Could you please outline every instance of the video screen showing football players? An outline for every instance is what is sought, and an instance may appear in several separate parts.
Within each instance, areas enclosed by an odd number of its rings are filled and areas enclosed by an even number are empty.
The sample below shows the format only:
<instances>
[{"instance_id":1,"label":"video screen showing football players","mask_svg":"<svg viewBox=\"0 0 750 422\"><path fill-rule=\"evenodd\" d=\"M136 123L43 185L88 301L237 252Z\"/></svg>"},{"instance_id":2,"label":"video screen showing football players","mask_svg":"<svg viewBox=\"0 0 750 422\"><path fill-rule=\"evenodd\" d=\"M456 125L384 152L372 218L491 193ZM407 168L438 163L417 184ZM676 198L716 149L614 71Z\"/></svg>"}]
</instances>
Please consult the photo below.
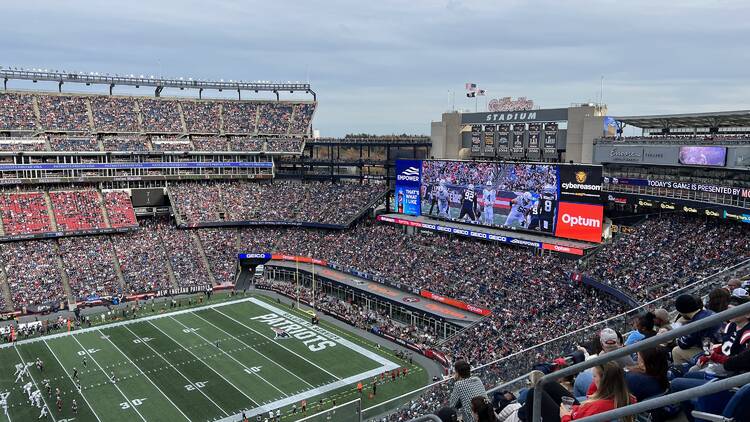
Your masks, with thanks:
<instances>
[{"instance_id":1,"label":"video screen showing football players","mask_svg":"<svg viewBox=\"0 0 750 422\"><path fill-rule=\"evenodd\" d=\"M557 167L553 165L514 163L493 163L450 161L431 161L427 160L423 162L421 193L421 214L425 216L459 222L489 226L534 230L553 233L557 207L558 193Z\"/></svg>"}]
</instances>

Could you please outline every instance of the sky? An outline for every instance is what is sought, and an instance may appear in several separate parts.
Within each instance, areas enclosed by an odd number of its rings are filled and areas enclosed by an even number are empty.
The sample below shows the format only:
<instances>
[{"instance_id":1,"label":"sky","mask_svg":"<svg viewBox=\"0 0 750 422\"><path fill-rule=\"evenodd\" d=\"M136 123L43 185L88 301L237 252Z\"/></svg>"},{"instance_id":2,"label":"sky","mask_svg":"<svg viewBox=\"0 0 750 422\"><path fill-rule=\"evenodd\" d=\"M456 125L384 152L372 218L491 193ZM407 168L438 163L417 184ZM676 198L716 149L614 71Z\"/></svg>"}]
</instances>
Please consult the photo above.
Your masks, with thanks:
<instances>
[{"instance_id":1,"label":"sky","mask_svg":"<svg viewBox=\"0 0 750 422\"><path fill-rule=\"evenodd\" d=\"M602 98L612 116L750 109L750 2L713 0L485 1L442 0L438 1L410 0L346 1L156 0L102 1L17 0L3 4L0 31L0 65L7 67L230 80L309 81L318 95L319 105L312 125L324 136L342 136L348 133L396 134L429 134L431 121L440 120L441 114L452 109L483 111L487 99L526 96L541 108L568 107L571 103L596 102ZM473 81L488 94L476 102L465 97L464 83ZM9 89L57 90L57 86L10 81ZM115 93L153 95L152 89L116 89ZM69 91L105 91L107 87L64 86ZM165 90L163 96L198 95L194 93ZM281 98L311 98L302 94L287 95Z\"/></svg>"}]
</instances>

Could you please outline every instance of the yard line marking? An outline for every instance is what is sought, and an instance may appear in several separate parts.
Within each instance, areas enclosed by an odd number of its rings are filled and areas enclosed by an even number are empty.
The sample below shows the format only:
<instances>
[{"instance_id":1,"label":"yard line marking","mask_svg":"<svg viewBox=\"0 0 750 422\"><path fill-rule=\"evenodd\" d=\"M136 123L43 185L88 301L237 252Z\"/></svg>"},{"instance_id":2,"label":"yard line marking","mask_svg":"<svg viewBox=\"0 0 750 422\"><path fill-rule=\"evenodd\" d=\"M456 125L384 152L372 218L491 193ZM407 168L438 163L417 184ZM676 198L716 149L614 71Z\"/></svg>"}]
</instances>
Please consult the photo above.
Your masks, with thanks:
<instances>
[{"instance_id":1,"label":"yard line marking","mask_svg":"<svg viewBox=\"0 0 750 422\"><path fill-rule=\"evenodd\" d=\"M203 395L209 400L223 413L227 416L230 415L223 409L207 395L201 388L197 388L193 381L189 379L170 362L167 360L152 347L146 342L142 342L144 345L154 352L156 356L158 356L178 373L187 381L199 392ZM136 333L132 331L128 326L123 327L127 330L137 338L142 339Z\"/></svg>"},{"instance_id":2,"label":"yard line marking","mask_svg":"<svg viewBox=\"0 0 750 422\"><path fill-rule=\"evenodd\" d=\"M242 325L255 332L259 335L274 342L276 344L282 348L293 354L299 358L305 361L338 380L342 379L325 369L306 358L302 356L278 342L274 341L269 337L250 327L241 322L234 318L218 310L214 309L214 311Z\"/></svg>"},{"instance_id":3,"label":"yard line marking","mask_svg":"<svg viewBox=\"0 0 750 422\"><path fill-rule=\"evenodd\" d=\"M245 410L245 415L250 418L268 413L268 411L287 406L305 399L315 396L323 394L362 380L367 380L382 373L385 367L380 367L339 380L321 387L312 389L272 402L267 403L257 408ZM241 412L219 420L216 422L235 422L243 416Z\"/></svg>"},{"instance_id":4,"label":"yard line marking","mask_svg":"<svg viewBox=\"0 0 750 422\"><path fill-rule=\"evenodd\" d=\"M140 412L139 412L137 408L126 396L116 383L112 382L111 384L117 389L129 405L139 416L144 422L148 422ZM85 352L97 366L101 371L108 379L109 376L106 372L96 360L80 342L75 336L71 336Z\"/></svg>"},{"instance_id":5,"label":"yard line marking","mask_svg":"<svg viewBox=\"0 0 750 422\"><path fill-rule=\"evenodd\" d=\"M54 417L52 408L48 405L47 401L44 397L44 394L42 394L42 400L44 401L45 405L49 411L48 414L52 418L53 422L56 422L56 418ZM28 374L36 389L40 391L41 392L31 372L27 366L27 374ZM17 347L14 347L21 361L25 366L26 362L20 353L20 352Z\"/></svg>"},{"instance_id":6,"label":"yard line marking","mask_svg":"<svg viewBox=\"0 0 750 422\"><path fill-rule=\"evenodd\" d=\"M267 384L275 389L279 392L286 397L288 394L281 390L277 387L264 378L258 373L253 371L248 367L231 355L222 349L220 349L222 353L230 358L240 365L247 371L255 375L262 380ZM205 342L210 343L207 339L200 334L197 330L191 332L199 337L205 341ZM171 319L186 328L190 328L183 323L172 317Z\"/></svg>"},{"instance_id":7,"label":"yard line marking","mask_svg":"<svg viewBox=\"0 0 750 422\"><path fill-rule=\"evenodd\" d=\"M188 421L193 422L172 400L155 384L151 378L146 375L143 370L132 361L108 336L107 341L121 354L125 357L128 362L133 366L159 391L178 411ZM103 333L99 332L103 335Z\"/></svg>"},{"instance_id":8,"label":"yard line marking","mask_svg":"<svg viewBox=\"0 0 750 422\"><path fill-rule=\"evenodd\" d=\"M183 349L189 353L220 377L226 382L233 387L257 406L259 404L249 396L242 390L228 380L221 374L215 370L201 358L196 355L191 351L187 348L183 346L168 334L150 321L147 322L159 331L176 344L180 345Z\"/></svg>"},{"instance_id":9,"label":"yard line marking","mask_svg":"<svg viewBox=\"0 0 750 422\"><path fill-rule=\"evenodd\" d=\"M246 345L250 349L282 369L299 380L311 387L315 387L313 385L298 376L283 366L243 341L235 337L230 333L221 328L214 324L197 314L193 314L207 323L219 330L225 333L239 342ZM245 325L240 323L240 325Z\"/></svg>"},{"instance_id":10,"label":"yard line marking","mask_svg":"<svg viewBox=\"0 0 750 422\"><path fill-rule=\"evenodd\" d=\"M49 345L45 339L44 343L47 348L53 356L63 370L75 387L76 383L69 374L62 363L54 352ZM88 401L82 391L82 389L77 390L83 399L86 404L92 412L98 421L101 422L101 420L96 413L94 409Z\"/></svg>"},{"instance_id":11,"label":"yard line marking","mask_svg":"<svg viewBox=\"0 0 750 422\"><path fill-rule=\"evenodd\" d=\"M17 341L13 343L4 343L0 344L0 349L11 347L15 345L19 345L47 340L79 334L117 327L119 326L132 324L164 318L193 312L201 310L233 305L245 302L249 302L253 298L243 298L235 300L212 304L169 312L157 315L153 315L142 317L136 319L126 320L109 323L102 327L96 326L69 331L26 339Z\"/></svg>"}]
</instances>

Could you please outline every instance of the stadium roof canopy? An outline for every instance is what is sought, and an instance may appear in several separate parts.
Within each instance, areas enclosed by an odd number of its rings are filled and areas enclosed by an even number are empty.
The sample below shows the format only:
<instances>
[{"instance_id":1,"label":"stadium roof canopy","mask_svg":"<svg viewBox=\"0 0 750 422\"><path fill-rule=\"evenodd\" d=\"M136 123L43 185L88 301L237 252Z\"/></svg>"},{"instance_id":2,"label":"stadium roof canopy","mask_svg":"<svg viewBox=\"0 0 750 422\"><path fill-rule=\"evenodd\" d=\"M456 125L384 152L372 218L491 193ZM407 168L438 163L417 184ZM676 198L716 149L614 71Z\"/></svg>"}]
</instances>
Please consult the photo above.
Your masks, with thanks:
<instances>
[{"instance_id":1,"label":"stadium roof canopy","mask_svg":"<svg viewBox=\"0 0 750 422\"><path fill-rule=\"evenodd\" d=\"M168 79L154 76L118 75L102 74L91 72L87 73L83 72L52 71L39 69L19 69L0 66L0 77L3 81L5 90L9 80L30 80L34 82L43 81L57 82L60 92L64 83L80 83L102 85L109 85L111 95L114 86L147 86L155 88L155 95L158 97L164 88L197 89L200 97L204 89L235 91L240 95L240 91L269 91L276 94L277 99L279 99L279 92L287 91L291 93L295 91L300 91L316 96L309 83L278 83L266 81L249 82L232 80L228 81L195 80L191 78L184 78Z\"/></svg>"},{"instance_id":2,"label":"stadium roof canopy","mask_svg":"<svg viewBox=\"0 0 750 422\"><path fill-rule=\"evenodd\" d=\"M656 115L640 116L618 116L613 118L618 121L640 128L647 129L678 128L711 128L740 126L741 127L750 127L750 110L679 114Z\"/></svg>"}]
</instances>

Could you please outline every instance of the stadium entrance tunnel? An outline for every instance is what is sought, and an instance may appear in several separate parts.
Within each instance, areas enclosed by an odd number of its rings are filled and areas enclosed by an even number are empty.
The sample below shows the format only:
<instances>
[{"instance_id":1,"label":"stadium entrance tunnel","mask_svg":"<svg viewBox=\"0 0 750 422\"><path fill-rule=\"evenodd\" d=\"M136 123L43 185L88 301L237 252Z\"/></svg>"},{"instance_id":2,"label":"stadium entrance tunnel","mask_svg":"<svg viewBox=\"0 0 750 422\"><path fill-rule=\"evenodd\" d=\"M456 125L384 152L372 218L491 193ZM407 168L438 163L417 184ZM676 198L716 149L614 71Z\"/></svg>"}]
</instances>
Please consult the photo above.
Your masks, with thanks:
<instances>
[{"instance_id":1,"label":"stadium entrance tunnel","mask_svg":"<svg viewBox=\"0 0 750 422\"><path fill-rule=\"evenodd\" d=\"M244 253L238 255L239 273L235 285L235 290L243 290L251 288L257 279L262 278L264 266L264 264L271 260L271 254L256 254Z\"/></svg>"}]
</instances>

